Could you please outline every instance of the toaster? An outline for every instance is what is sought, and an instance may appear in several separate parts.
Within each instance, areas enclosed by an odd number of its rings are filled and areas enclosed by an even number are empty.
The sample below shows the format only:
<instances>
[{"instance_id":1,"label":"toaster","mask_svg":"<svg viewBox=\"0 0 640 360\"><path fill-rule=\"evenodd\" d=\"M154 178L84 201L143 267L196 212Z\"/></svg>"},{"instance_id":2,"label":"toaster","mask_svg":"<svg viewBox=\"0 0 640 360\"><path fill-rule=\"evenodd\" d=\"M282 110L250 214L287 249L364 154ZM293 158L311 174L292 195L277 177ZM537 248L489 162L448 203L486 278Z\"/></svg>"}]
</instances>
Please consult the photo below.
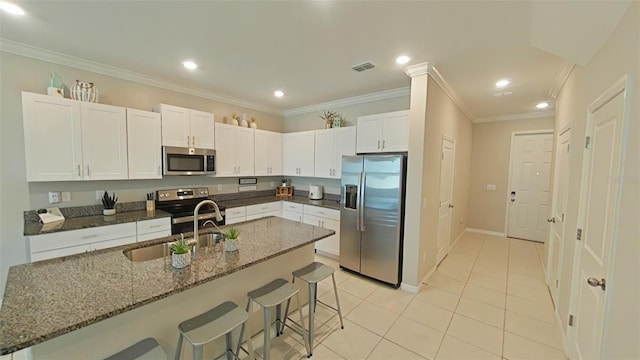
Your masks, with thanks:
<instances>
[{"instance_id":1,"label":"toaster","mask_svg":"<svg viewBox=\"0 0 640 360\"><path fill-rule=\"evenodd\" d=\"M322 186L318 185L310 185L309 188L309 199L312 200L321 200L323 197L323 190Z\"/></svg>"}]
</instances>

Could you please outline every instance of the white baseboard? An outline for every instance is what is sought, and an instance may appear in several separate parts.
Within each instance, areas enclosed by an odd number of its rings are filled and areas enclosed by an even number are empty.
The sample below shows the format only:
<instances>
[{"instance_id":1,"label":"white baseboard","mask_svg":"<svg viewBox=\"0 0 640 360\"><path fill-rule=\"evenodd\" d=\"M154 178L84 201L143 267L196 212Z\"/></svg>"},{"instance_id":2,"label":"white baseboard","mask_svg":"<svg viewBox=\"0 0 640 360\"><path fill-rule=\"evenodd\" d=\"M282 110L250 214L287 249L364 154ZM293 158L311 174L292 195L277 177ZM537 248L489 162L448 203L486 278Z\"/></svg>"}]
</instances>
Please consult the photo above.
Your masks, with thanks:
<instances>
[{"instance_id":1,"label":"white baseboard","mask_svg":"<svg viewBox=\"0 0 640 360\"><path fill-rule=\"evenodd\" d=\"M415 286L402 282L400 288L403 290L413 294L418 294L420 290L422 284L418 285L420 286Z\"/></svg>"},{"instance_id":2,"label":"white baseboard","mask_svg":"<svg viewBox=\"0 0 640 360\"><path fill-rule=\"evenodd\" d=\"M506 234L503 232L497 232L480 229L472 228L467 227L465 231L467 231L477 233L502 237L506 237Z\"/></svg>"},{"instance_id":3,"label":"white baseboard","mask_svg":"<svg viewBox=\"0 0 640 360\"><path fill-rule=\"evenodd\" d=\"M423 279L422 278L421 284L426 284L426 281L434 274L437 269L437 265L436 265L427 273Z\"/></svg>"},{"instance_id":4,"label":"white baseboard","mask_svg":"<svg viewBox=\"0 0 640 360\"><path fill-rule=\"evenodd\" d=\"M315 250L315 251L317 255L319 255L334 259L339 261L339 255L334 253L325 251L318 249Z\"/></svg>"},{"instance_id":5,"label":"white baseboard","mask_svg":"<svg viewBox=\"0 0 640 360\"><path fill-rule=\"evenodd\" d=\"M449 250L450 251L454 248L457 243L461 238L467 230L466 228L465 230L461 232L459 236L455 239L453 243L450 245Z\"/></svg>"}]
</instances>

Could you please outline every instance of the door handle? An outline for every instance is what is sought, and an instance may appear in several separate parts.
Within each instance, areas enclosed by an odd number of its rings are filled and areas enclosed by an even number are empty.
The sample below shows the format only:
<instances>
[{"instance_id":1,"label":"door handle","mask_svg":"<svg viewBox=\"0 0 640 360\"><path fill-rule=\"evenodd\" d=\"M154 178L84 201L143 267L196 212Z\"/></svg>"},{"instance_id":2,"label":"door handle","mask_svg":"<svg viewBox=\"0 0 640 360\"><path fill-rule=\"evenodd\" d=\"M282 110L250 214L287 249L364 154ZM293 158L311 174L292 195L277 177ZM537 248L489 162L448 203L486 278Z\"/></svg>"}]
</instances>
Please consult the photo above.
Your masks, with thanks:
<instances>
[{"instance_id":1,"label":"door handle","mask_svg":"<svg viewBox=\"0 0 640 360\"><path fill-rule=\"evenodd\" d=\"M602 287L600 288L604 291L606 287L606 280L603 278L599 280L597 278L591 277L587 279L587 282L590 286L595 287Z\"/></svg>"},{"instance_id":2,"label":"door handle","mask_svg":"<svg viewBox=\"0 0 640 360\"><path fill-rule=\"evenodd\" d=\"M510 197L511 195L510 200L512 203L515 202L516 192L514 191L512 191Z\"/></svg>"},{"instance_id":3,"label":"door handle","mask_svg":"<svg viewBox=\"0 0 640 360\"><path fill-rule=\"evenodd\" d=\"M195 149L195 136L192 136L192 144Z\"/></svg>"},{"instance_id":4,"label":"door handle","mask_svg":"<svg viewBox=\"0 0 640 360\"><path fill-rule=\"evenodd\" d=\"M378 140L377 145L377 149L380 149L380 140Z\"/></svg>"},{"instance_id":5,"label":"door handle","mask_svg":"<svg viewBox=\"0 0 640 360\"><path fill-rule=\"evenodd\" d=\"M454 205L450 204L447 206L450 208L454 208Z\"/></svg>"},{"instance_id":6,"label":"door handle","mask_svg":"<svg viewBox=\"0 0 640 360\"><path fill-rule=\"evenodd\" d=\"M551 217L553 218L547 219L547 222L551 223L555 223L556 221L555 222L555 217Z\"/></svg>"},{"instance_id":7,"label":"door handle","mask_svg":"<svg viewBox=\"0 0 640 360\"><path fill-rule=\"evenodd\" d=\"M385 140L382 140L382 149L386 148L385 147Z\"/></svg>"},{"instance_id":8,"label":"door handle","mask_svg":"<svg viewBox=\"0 0 640 360\"><path fill-rule=\"evenodd\" d=\"M360 204L359 209L360 223L360 227L361 231L365 231L365 221L364 210L365 212L364 203L365 192L366 180L366 173L362 172L361 182L360 193Z\"/></svg>"}]
</instances>

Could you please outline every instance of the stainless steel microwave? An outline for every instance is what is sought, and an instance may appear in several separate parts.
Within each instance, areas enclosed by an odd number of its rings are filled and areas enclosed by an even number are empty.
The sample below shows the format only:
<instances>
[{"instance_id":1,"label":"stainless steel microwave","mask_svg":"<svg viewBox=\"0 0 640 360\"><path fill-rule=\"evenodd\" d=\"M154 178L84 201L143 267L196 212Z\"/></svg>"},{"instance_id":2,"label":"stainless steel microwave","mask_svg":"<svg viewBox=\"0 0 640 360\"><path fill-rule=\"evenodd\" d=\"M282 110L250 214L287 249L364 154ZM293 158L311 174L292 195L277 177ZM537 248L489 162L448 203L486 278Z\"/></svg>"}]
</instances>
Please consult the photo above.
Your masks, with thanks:
<instances>
[{"instance_id":1,"label":"stainless steel microwave","mask_svg":"<svg viewBox=\"0 0 640 360\"><path fill-rule=\"evenodd\" d=\"M167 146L162 146L163 158L163 175L215 175L215 150L209 149L203 149Z\"/></svg>"}]
</instances>

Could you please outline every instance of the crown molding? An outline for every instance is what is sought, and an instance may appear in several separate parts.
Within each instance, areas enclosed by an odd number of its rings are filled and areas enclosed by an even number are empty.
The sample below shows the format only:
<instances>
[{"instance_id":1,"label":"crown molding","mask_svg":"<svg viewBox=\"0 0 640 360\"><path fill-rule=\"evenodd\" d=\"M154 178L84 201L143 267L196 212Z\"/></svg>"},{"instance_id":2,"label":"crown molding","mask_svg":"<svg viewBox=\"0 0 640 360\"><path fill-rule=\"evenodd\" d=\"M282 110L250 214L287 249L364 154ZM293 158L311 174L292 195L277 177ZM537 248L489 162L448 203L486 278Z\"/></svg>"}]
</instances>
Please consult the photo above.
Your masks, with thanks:
<instances>
[{"instance_id":1,"label":"crown molding","mask_svg":"<svg viewBox=\"0 0 640 360\"><path fill-rule=\"evenodd\" d=\"M404 69L405 74L410 77L413 77L423 75L429 73L433 68L433 64L432 66L429 62L425 62L423 63L417 64L409 66Z\"/></svg>"},{"instance_id":2,"label":"crown molding","mask_svg":"<svg viewBox=\"0 0 640 360\"><path fill-rule=\"evenodd\" d=\"M92 72L125 80L161 88L208 99L277 115L283 115L282 111L246 101L241 99L217 93L201 88L183 86L166 80L85 59L80 58L6 39L0 37L0 51L14 54L39 60Z\"/></svg>"},{"instance_id":3,"label":"crown molding","mask_svg":"<svg viewBox=\"0 0 640 360\"><path fill-rule=\"evenodd\" d=\"M302 107L290 109L284 111L284 116L290 116L325 110L329 108L341 107L360 104L370 102L406 96L410 96L410 87L404 87L395 89L382 91L338 100Z\"/></svg>"},{"instance_id":4,"label":"crown molding","mask_svg":"<svg viewBox=\"0 0 640 360\"><path fill-rule=\"evenodd\" d=\"M549 90L549 96L554 99L556 98L563 86L566 81L572 72L576 65L575 63L565 62L561 68L557 72L554 80Z\"/></svg>"},{"instance_id":5,"label":"crown molding","mask_svg":"<svg viewBox=\"0 0 640 360\"><path fill-rule=\"evenodd\" d=\"M476 119L473 115L464 105L453 89L446 81L435 67L432 67L428 72L436 83L440 86L445 93L464 114L473 122Z\"/></svg>"},{"instance_id":6,"label":"crown molding","mask_svg":"<svg viewBox=\"0 0 640 360\"><path fill-rule=\"evenodd\" d=\"M474 123L496 122L503 121L518 120L533 119L553 117L555 116L554 110L547 110L545 111L541 111L525 113L505 115L501 116L490 117L478 118L475 119Z\"/></svg>"}]
</instances>

